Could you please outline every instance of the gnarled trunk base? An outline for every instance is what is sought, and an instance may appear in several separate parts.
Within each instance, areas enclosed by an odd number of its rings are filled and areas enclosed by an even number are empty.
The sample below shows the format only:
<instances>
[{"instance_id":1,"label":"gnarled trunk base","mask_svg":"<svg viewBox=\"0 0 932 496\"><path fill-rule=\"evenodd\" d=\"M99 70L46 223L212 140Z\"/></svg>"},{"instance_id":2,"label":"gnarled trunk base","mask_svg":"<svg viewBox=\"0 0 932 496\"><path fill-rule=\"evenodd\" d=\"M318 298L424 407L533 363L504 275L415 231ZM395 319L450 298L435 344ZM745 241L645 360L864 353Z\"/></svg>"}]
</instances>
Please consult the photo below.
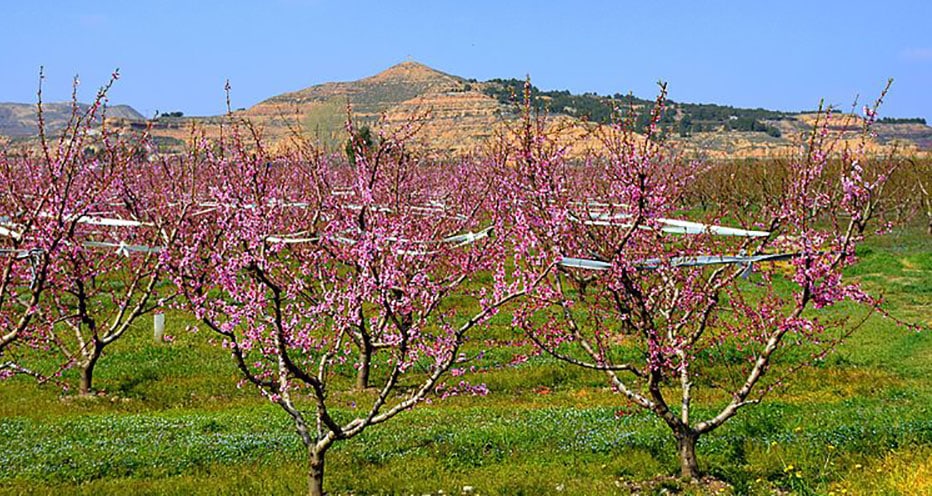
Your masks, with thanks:
<instances>
[{"instance_id":1,"label":"gnarled trunk base","mask_svg":"<svg viewBox=\"0 0 932 496\"><path fill-rule=\"evenodd\" d=\"M312 447L308 451L308 492L309 496L324 496L323 488L324 474L324 452L319 452Z\"/></svg>"},{"instance_id":2,"label":"gnarled trunk base","mask_svg":"<svg viewBox=\"0 0 932 496\"><path fill-rule=\"evenodd\" d=\"M678 444L678 451L681 468L681 478L687 480L699 479L701 475L699 470L698 463L696 456L696 445L699 435L691 432L682 434L676 436Z\"/></svg>"},{"instance_id":3,"label":"gnarled trunk base","mask_svg":"<svg viewBox=\"0 0 932 496\"><path fill-rule=\"evenodd\" d=\"M85 362L80 365L80 375L79 394L84 395L89 395L93 393L93 375L95 366L101 355L102 347L94 346Z\"/></svg>"}]
</instances>

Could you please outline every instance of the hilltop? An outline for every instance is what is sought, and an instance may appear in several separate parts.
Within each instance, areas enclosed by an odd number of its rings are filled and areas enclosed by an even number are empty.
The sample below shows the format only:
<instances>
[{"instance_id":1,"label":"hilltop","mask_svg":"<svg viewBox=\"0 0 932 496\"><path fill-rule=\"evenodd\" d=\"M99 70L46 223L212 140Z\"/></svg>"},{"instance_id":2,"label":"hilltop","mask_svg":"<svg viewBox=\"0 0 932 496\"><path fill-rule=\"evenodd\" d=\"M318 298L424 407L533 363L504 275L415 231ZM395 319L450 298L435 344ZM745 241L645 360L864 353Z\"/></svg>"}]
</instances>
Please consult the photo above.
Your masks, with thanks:
<instances>
[{"instance_id":1,"label":"hilltop","mask_svg":"<svg viewBox=\"0 0 932 496\"><path fill-rule=\"evenodd\" d=\"M493 100L476 91L470 91L469 84L465 79L444 73L415 62L404 62L370 77L351 82L327 83L272 97L242 112L241 116L249 118L252 122L264 124L268 133L274 136L289 131L288 127L298 124L301 129L328 143L340 142L345 139L344 125L347 115L347 103L351 106L354 119L365 124L374 125L384 116L389 122L403 120L404 116L428 109L433 111L428 122L435 124L445 120L445 116L451 105L458 108L483 107L487 110L483 123L488 124L495 120L491 113L499 107ZM471 128L466 121L461 121L459 134L469 136Z\"/></svg>"}]
</instances>

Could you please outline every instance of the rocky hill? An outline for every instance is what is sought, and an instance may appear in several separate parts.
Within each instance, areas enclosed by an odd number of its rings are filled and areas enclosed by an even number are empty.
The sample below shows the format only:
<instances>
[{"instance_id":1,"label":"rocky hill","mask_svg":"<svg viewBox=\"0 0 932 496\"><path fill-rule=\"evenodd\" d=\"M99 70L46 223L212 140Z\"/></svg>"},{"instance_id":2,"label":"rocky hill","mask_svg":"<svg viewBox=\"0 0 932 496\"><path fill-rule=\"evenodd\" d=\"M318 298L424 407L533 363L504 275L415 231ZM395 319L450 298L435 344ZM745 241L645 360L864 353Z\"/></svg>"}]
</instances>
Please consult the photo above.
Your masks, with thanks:
<instances>
[{"instance_id":1,"label":"rocky hill","mask_svg":"<svg viewBox=\"0 0 932 496\"><path fill-rule=\"evenodd\" d=\"M468 83L461 78L449 75L415 62L404 62L373 76L355 82L328 83L272 97L239 114L253 122L264 126L266 132L273 136L279 136L297 127L328 143L336 143L345 139L344 125L347 118L348 104L356 121L373 126L384 116L390 121L407 112L414 114L427 109L435 110L432 124L438 123L451 106L462 107L457 102L462 100L493 109L497 108L494 102L477 92L467 92ZM471 128L463 121L463 130L458 134L470 134Z\"/></svg>"}]
</instances>

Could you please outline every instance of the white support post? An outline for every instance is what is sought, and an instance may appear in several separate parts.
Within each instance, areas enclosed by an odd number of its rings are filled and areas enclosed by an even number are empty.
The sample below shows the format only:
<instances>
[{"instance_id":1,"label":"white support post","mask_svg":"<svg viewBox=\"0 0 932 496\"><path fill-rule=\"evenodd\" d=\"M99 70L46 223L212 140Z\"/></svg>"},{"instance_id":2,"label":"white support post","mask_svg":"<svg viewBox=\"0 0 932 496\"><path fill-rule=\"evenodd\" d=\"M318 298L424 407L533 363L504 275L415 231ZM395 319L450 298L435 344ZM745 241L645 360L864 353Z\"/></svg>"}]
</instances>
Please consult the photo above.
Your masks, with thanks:
<instances>
[{"instance_id":1,"label":"white support post","mask_svg":"<svg viewBox=\"0 0 932 496\"><path fill-rule=\"evenodd\" d=\"M157 343L161 343L163 342L165 326L165 315L162 313L157 313L153 315L154 333L154 341Z\"/></svg>"}]
</instances>

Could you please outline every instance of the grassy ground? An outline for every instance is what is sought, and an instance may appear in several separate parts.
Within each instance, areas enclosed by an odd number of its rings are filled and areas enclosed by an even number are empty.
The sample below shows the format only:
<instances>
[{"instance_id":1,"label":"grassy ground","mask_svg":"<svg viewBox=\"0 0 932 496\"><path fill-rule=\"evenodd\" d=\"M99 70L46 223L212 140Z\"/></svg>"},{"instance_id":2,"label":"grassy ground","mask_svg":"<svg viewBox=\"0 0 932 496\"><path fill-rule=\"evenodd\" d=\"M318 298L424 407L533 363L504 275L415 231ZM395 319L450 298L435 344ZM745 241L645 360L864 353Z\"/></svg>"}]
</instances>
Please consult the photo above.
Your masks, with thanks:
<instances>
[{"instance_id":1,"label":"grassy ground","mask_svg":"<svg viewBox=\"0 0 932 496\"><path fill-rule=\"evenodd\" d=\"M210 343L210 335L183 331L189 320L178 314L169 316L170 330L178 337L172 345L151 343L151 322L141 323L137 332L111 347L98 367L97 384L107 394L83 399L19 378L0 384L0 494L288 494L305 492L304 453L287 417L279 408L258 398L253 390L236 388L239 378L225 352ZM518 366L493 369L477 377L493 391L486 398L458 397L426 405L336 447L328 457L327 486L332 493L379 494L615 494L707 491L658 477L677 473L673 441L664 425L624 404L599 374L561 366L541 356ZM716 432L699 441L701 469L731 486L724 490L739 494L932 494L932 335L900 329L884 318L874 317L820 367L804 371L792 384L770 396L766 404L746 410ZM870 240L862 251L863 261L851 274L885 296L889 310L898 317L932 327L932 240L917 228ZM349 414L356 398L333 396Z\"/></svg>"}]
</instances>

